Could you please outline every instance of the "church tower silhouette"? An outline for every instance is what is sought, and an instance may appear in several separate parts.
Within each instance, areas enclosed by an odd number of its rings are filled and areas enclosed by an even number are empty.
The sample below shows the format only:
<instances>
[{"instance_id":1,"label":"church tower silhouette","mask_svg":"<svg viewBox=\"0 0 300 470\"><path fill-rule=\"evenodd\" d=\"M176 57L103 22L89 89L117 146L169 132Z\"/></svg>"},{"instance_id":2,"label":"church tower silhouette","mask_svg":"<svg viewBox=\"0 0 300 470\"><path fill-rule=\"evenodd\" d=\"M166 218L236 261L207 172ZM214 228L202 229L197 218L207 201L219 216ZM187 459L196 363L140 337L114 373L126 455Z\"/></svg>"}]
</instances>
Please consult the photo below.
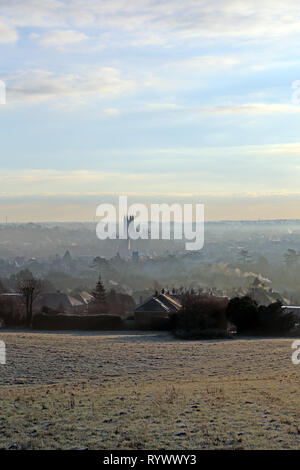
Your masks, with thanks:
<instances>
[{"instance_id":1,"label":"church tower silhouette","mask_svg":"<svg viewBox=\"0 0 300 470\"><path fill-rule=\"evenodd\" d=\"M130 216L125 216L123 220L123 233L127 235L125 239L120 239L118 252L121 257L124 258L131 256L131 241L129 235L129 228L130 224L134 222L134 216L132 215Z\"/></svg>"}]
</instances>

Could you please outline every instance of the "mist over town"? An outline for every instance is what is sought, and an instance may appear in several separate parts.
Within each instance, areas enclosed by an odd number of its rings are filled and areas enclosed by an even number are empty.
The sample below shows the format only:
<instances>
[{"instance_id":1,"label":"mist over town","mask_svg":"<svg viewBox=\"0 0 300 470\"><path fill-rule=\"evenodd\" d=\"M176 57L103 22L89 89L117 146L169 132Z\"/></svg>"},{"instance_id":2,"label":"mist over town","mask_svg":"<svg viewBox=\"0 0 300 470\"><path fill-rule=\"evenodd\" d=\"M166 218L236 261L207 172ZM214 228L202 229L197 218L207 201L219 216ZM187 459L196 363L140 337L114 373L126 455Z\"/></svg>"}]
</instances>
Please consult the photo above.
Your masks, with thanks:
<instances>
[{"instance_id":1,"label":"mist over town","mask_svg":"<svg viewBox=\"0 0 300 470\"><path fill-rule=\"evenodd\" d=\"M300 10L296 0L50 0L0 0L0 456L5 455L11 465L120 466L131 468L153 465L202 465L209 449L210 465L231 465L237 454L249 462L250 450L300 450L300 403L299 384L300 350L300 193L299 189L300 155L299 121L300 111Z\"/></svg>"}]
</instances>

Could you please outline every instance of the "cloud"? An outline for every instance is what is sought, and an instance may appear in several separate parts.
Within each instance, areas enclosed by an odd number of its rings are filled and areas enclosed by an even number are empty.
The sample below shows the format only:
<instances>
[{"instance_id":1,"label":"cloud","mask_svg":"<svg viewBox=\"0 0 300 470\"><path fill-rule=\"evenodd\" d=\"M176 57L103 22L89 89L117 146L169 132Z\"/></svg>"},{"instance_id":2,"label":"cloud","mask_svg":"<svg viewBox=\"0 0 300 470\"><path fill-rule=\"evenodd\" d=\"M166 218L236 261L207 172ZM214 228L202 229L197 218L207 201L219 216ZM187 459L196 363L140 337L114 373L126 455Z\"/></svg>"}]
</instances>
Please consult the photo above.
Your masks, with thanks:
<instances>
[{"instance_id":1,"label":"cloud","mask_svg":"<svg viewBox=\"0 0 300 470\"><path fill-rule=\"evenodd\" d=\"M11 26L5 22L1 19L0 20L0 43L12 43L17 41L18 37L17 31Z\"/></svg>"},{"instance_id":2,"label":"cloud","mask_svg":"<svg viewBox=\"0 0 300 470\"><path fill-rule=\"evenodd\" d=\"M188 192L185 180L185 173L180 176L171 168L169 173L162 173L158 171L151 185L147 184L149 180L149 175L146 171L142 173L136 173L130 172L126 173L97 170L38 170L34 169L22 170L0 170L1 184L0 198L33 197L91 197L99 195L118 196L118 194L125 194L136 197L191 198L204 198L213 201L227 199L237 199L256 200L270 198L300 198L300 192L296 190L276 189L265 188L255 190L247 189L241 185L239 190L234 191L232 188L219 186L215 190L210 190L202 185L200 190L197 176L189 182ZM177 185L172 184L177 180ZM119 188L115 192L115 186Z\"/></svg>"},{"instance_id":3,"label":"cloud","mask_svg":"<svg viewBox=\"0 0 300 470\"><path fill-rule=\"evenodd\" d=\"M190 195L197 194L225 195L235 193L246 193L255 197L261 194L285 194L297 192L300 169L299 165L300 143L290 144L251 146L158 149L135 151L125 150L117 152L108 149L97 152L98 165L89 164L89 151L86 152L82 169L72 170L37 169L25 170L4 170L0 172L2 194L14 195L17 191L23 194L58 194L62 193L77 194L98 194L101 187L101 192L114 193L146 193ZM61 160L65 158L62 153Z\"/></svg>"},{"instance_id":4,"label":"cloud","mask_svg":"<svg viewBox=\"0 0 300 470\"><path fill-rule=\"evenodd\" d=\"M160 172L158 168L155 177L149 178L149 173L126 173L106 171L80 170L75 171L59 170L1 170L0 217L3 221L8 213L10 221L17 220L92 220L98 204L106 202L117 204L119 195L127 195L129 204L136 202L151 203L205 203L205 220L236 219L234 220L265 218L297 218L299 214L300 193L295 184L288 191L279 187L270 188L266 185L265 175L269 173L263 169L263 165L254 163L259 173L263 172L264 184L254 190L253 185L240 181L239 185L225 183L229 176L225 173L219 184L216 173L210 175L210 185L203 184L206 179L192 166L189 174L175 172L174 167L169 167L170 173ZM232 166L227 171L232 174Z\"/></svg>"},{"instance_id":5,"label":"cloud","mask_svg":"<svg viewBox=\"0 0 300 470\"><path fill-rule=\"evenodd\" d=\"M44 70L28 70L9 77L6 80L7 85L8 101L13 104L37 103L60 100L60 104L80 104L95 100L116 96L123 93L129 93L135 88L136 84L130 79L122 79L120 70L110 67L89 67L81 69L78 73L58 75Z\"/></svg>"},{"instance_id":6,"label":"cloud","mask_svg":"<svg viewBox=\"0 0 300 470\"><path fill-rule=\"evenodd\" d=\"M295 5L295 0L278 1L264 0L248 0L244 2L233 0L220 1L192 0L166 0L162 2L157 2L153 0L134 0L127 2L120 0L111 0L107 2L92 0L74 0L70 1L54 0L44 0L40 3L33 0L10 0L10 2L0 2L0 14L10 20L17 27L62 28L96 28L110 32L113 39L117 30L123 33L123 42L126 37L134 46L150 44L157 45L178 43L183 40L190 41L194 39L215 39L219 38L268 41L282 41L287 37L299 36L300 26L300 14Z\"/></svg>"},{"instance_id":7,"label":"cloud","mask_svg":"<svg viewBox=\"0 0 300 470\"><path fill-rule=\"evenodd\" d=\"M1 183L2 181L0 195L5 196L12 196L17 194L15 188L17 187L20 195L42 195L71 194L69 195L88 194L99 194L99 185L102 191L113 195L113 187L119 185L120 190L132 192L132 188L133 182L140 192L150 176L146 173L128 173L94 170L40 170L30 169L32 170L0 171ZM165 176L161 175L157 175L156 179L159 184L163 183Z\"/></svg>"},{"instance_id":8,"label":"cloud","mask_svg":"<svg viewBox=\"0 0 300 470\"><path fill-rule=\"evenodd\" d=\"M10 0L9 2L5 1L0 1L0 14L9 19L11 23L17 27L31 27L33 26L41 28L47 28L55 26L65 26L68 20L66 15L66 11L69 9L66 4L59 0L43 0L42 2L38 2L35 0L26 0L26 3L22 0Z\"/></svg>"},{"instance_id":9,"label":"cloud","mask_svg":"<svg viewBox=\"0 0 300 470\"><path fill-rule=\"evenodd\" d=\"M214 194L197 193L193 194L167 193L126 192L129 204L138 202L148 205L152 203L205 203L205 221L214 220L241 220L274 219L298 219L299 213L300 193L288 194L277 193L253 195L245 193L225 194L218 192ZM95 221L96 209L100 203L118 204L118 193L98 192L92 193L75 193L37 194L33 195L23 194L4 196L0 194L0 220L4 221L9 213L9 222L34 221Z\"/></svg>"},{"instance_id":10,"label":"cloud","mask_svg":"<svg viewBox=\"0 0 300 470\"><path fill-rule=\"evenodd\" d=\"M300 142L283 143L273 144L251 145L214 146L192 147L157 148L137 150L130 150L127 156L127 150L121 151L115 151L111 150L111 155L117 158L120 154L129 157L129 153L132 157L136 157L140 156L144 159L148 158L153 159L158 158L161 162L165 158L168 162L171 158L174 165L177 160L184 160L189 165L193 159L196 160L202 156L200 163L203 162L203 156L207 156L208 161L222 154L222 158L235 158L241 160L242 156L253 159L254 154L260 157L262 156L276 156L280 157L283 155L292 157L295 155L300 157ZM286 158L284 164L287 168L290 164L294 165L294 160L290 160ZM266 161L269 165L269 160Z\"/></svg>"},{"instance_id":11,"label":"cloud","mask_svg":"<svg viewBox=\"0 0 300 470\"><path fill-rule=\"evenodd\" d=\"M175 103L149 103L145 105L147 106L142 107L141 110L146 111L159 111L157 112L164 111L174 111L187 109L182 106Z\"/></svg>"},{"instance_id":12,"label":"cloud","mask_svg":"<svg viewBox=\"0 0 300 470\"><path fill-rule=\"evenodd\" d=\"M243 103L245 104L236 105L236 104L225 106L200 108L200 109L195 108L195 112L218 114L234 114L238 113L251 114L296 114L300 113L300 106L288 104L274 103Z\"/></svg>"},{"instance_id":13,"label":"cloud","mask_svg":"<svg viewBox=\"0 0 300 470\"><path fill-rule=\"evenodd\" d=\"M63 49L65 46L79 43L88 39L88 37L84 33L72 30L54 30L41 35L33 33L31 36L33 39L37 39L40 45L46 47L52 47L60 49Z\"/></svg>"},{"instance_id":14,"label":"cloud","mask_svg":"<svg viewBox=\"0 0 300 470\"><path fill-rule=\"evenodd\" d=\"M173 66L182 68L182 67L190 69L199 70L202 72L208 73L212 71L218 71L221 69L228 69L235 67L241 63L241 59L236 56L224 56L218 54L214 55L195 56L188 59L172 62L170 62L165 66L169 68Z\"/></svg>"},{"instance_id":15,"label":"cloud","mask_svg":"<svg viewBox=\"0 0 300 470\"><path fill-rule=\"evenodd\" d=\"M285 143L261 146L254 147L254 151L248 150L252 153L267 155L279 156L283 155L287 156L291 156L295 155L300 156L300 144L299 142L296 142L292 143Z\"/></svg>"},{"instance_id":16,"label":"cloud","mask_svg":"<svg viewBox=\"0 0 300 470\"><path fill-rule=\"evenodd\" d=\"M109 108L105 110L105 114L107 114L109 116L116 116L120 114L120 111L118 109L114 108Z\"/></svg>"},{"instance_id":17,"label":"cloud","mask_svg":"<svg viewBox=\"0 0 300 470\"><path fill-rule=\"evenodd\" d=\"M180 105L175 103L149 103L139 109L140 111L149 112L170 112L188 114L211 114L216 115L221 114L243 114L247 115L284 114L296 114L300 113L300 106L296 105L280 103L255 103L233 104L220 106L197 107Z\"/></svg>"}]
</instances>

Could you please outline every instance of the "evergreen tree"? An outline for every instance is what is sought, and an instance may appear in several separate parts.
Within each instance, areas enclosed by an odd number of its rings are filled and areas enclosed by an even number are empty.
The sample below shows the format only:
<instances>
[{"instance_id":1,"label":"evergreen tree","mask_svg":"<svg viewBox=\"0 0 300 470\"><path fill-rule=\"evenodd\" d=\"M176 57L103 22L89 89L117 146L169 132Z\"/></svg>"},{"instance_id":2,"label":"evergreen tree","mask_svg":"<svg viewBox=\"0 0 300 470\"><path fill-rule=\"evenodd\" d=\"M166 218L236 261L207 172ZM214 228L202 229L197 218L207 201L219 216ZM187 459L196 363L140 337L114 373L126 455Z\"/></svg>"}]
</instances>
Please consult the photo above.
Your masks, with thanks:
<instances>
[{"instance_id":1,"label":"evergreen tree","mask_svg":"<svg viewBox=\"0 0 300 470\"><path fill-rule=\"evenodd\" d=\"M101 276L99 274L99 278L95 288L92 293L92 294L94 298L93 303L98 304L106 304L106 293L105 289L101 280Z\"/></svg>"}]
</instances>

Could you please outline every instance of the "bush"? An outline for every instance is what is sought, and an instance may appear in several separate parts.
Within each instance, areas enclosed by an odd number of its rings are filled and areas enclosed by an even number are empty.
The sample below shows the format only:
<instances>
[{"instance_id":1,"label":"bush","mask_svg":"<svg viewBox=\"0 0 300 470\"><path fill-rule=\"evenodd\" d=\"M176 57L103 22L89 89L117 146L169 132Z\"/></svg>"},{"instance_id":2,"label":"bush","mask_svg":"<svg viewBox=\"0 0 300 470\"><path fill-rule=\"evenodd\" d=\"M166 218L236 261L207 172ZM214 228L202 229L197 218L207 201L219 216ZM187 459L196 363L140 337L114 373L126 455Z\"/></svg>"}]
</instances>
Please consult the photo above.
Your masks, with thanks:
<instances>
[{"instance_id":1,"label":"bush","mask_svg":"<svg viewBox=\"0 0 300 470\"><path fill-rule=\"evenodd\" d=\"M206 295L201 295L189 294L184 297L181 309L176 313L172 315L170 321L171 329L175 331L175 337L178 331L182 331L187 335L191 332L192 335L194 331L198 332L205 330L227 330L226 309L228 301L227 298L217 297Z\"/></svg>"},{"instance_id":2,"label":"bush","mask_svg":"<svg viewBox=\"0 0 300 470\"><path fill-rule=\"evenodd\" d=\"M168 315L163 316L159 313L151 312L135 312L134 321L135 319L135 325L136 329L141 330L159 331L166 330L170 330L170 319Z\"/></svg>"},{"instance_id":3,"label":"bush","mask_svg":"<svg viewBox=\"0 0 300 470\"><path fill-rule=\"evenodd\" d=\"M41 310L42 313L49 314L56 314L63 313L63 310L59 309L55 309L47 306L43 306Z\"/></svg>"},{"instance_id":4,"label":"bush","mask_svg":"<svg viewBox=\"0 0 300 470\"><path fill-rule=\"evenodd\" d=\"M250 330L256 329L258 325L258 306L255 300L247 296L241 298L237 297L231 299L227 307L226 314L229 321L235 325L238 333L243 333Z\"/></svg>"},{"instance_id":5,"label":"bush","mask_svg":"<svg viewBox=\"0 0 300 470\"><path fill-rule=\"evenodd\" d=\"M11 296L6 296L0 295L0 318L2 326L23 326L25 323L25 307L21 299L22 298Z\"/></svg>"},{"instance_id":6,"label":"bush","mask_svg":"<svg viewBox=\"0 0 300 470\"><path fill-rule=\"evenodd\" d=\"M300 338L300 328L298 327L296 327L292 329L288 332L287 332L286 336L294 338Z\"/></svg>"},{"instance_id":7,"label":"bush","mask_svg":"<svg viewBox=\"0 0 300 470\"><path fill-rule=\"evenodd\" d=\"M278 301L273 303L266 307L261 305L258 309L259 322L258 326L258 330L263 334L269 334L276 335L286 333L292 330L295 326L296 322L296 318L295 314L291 312L289 313L284 312L281 302Z\"/></svg>"},{"instance_id":8,"label":"bush","mask_svg":"<svg viewBox=\"0 0 300 470\"><path fill-rule=\"evenodd\" d=\"M245 333L255 335L280 335L285 334L295 328L296 318L293 313L286 313L282 308L282 304L278 301L273 303L268 306L259 306L254 300L247 296L239 298L238 297L231 299L228 305L226 314L228 319L235 325L238 333Z\"/></svg>"}]
</instances>

